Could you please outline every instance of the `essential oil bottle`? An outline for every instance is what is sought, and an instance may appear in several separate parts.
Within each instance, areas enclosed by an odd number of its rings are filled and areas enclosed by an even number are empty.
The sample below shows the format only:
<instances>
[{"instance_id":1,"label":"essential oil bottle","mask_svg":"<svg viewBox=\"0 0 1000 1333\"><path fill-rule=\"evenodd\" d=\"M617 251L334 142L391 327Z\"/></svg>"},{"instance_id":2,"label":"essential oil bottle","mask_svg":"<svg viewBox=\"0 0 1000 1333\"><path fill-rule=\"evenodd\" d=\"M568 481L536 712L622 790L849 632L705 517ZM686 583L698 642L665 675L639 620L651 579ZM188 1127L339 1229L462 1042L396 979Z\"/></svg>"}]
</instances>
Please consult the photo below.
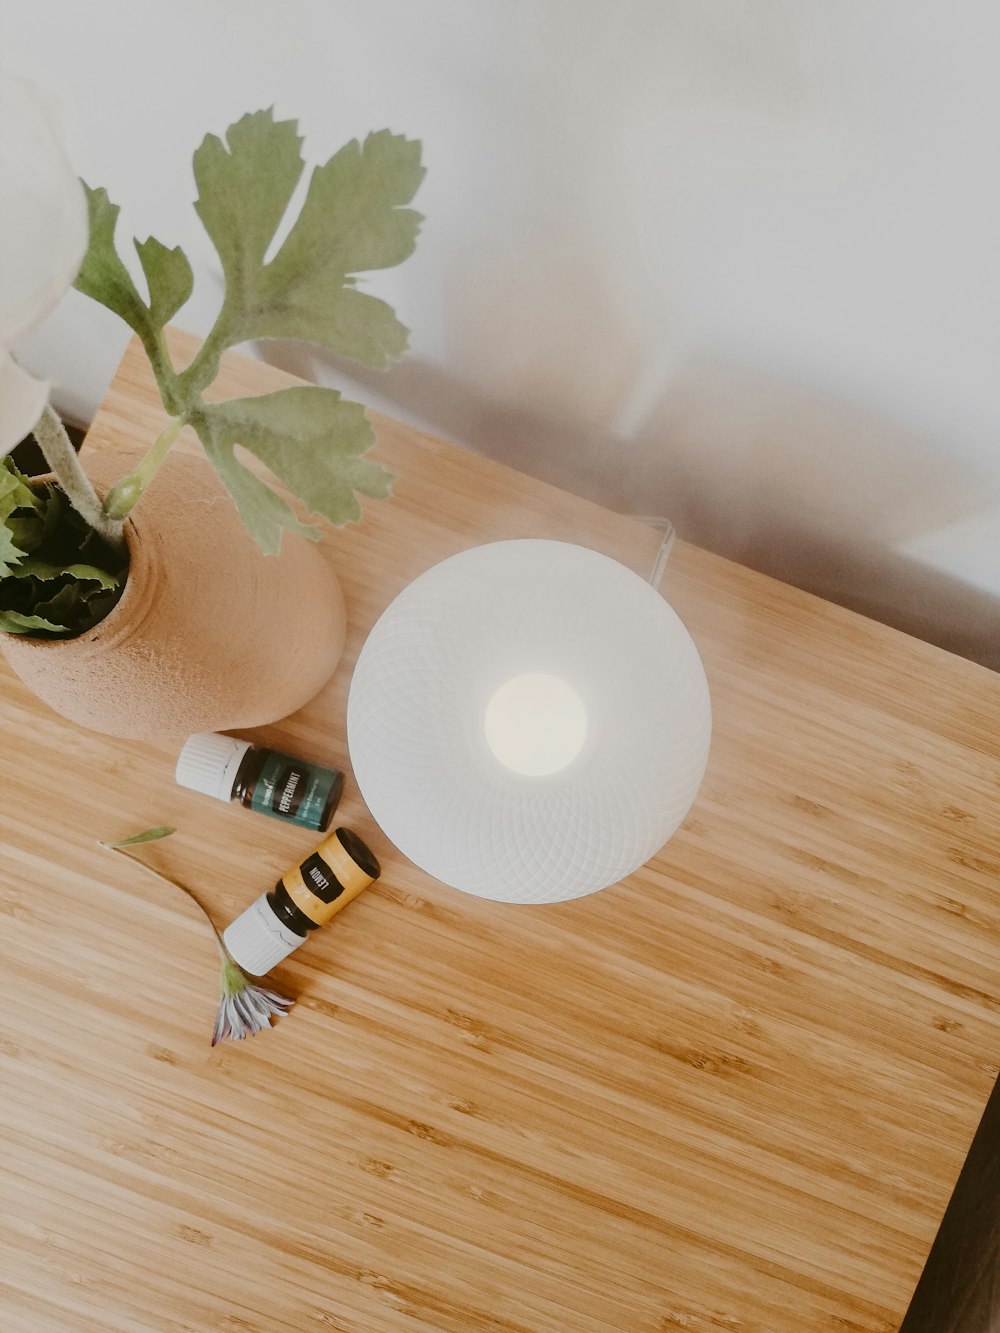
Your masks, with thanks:
<instances>
[{"instance_id":1,"label":"essential oil bottle","mask_svg":"<svg viewBox=\"0 0 1000 1333\"><path fill-rule=\"evenodd\" d=\"M275 750L255 746L249 741L214 733L198 733L185 742L177 761L175 778L180 785L224 801L238 800L245 807L289 823L317 831L327 831L343 791L344 775L338 770L320 766Z\"/></svg>"},{"instance_id":2,"label":"essential oil bottle","mask_svg":"<svg viewBox=\"0 0 1000 1333\"><path fill-rule=\"evenodd\" d=\"M223 937L226 948L235 962L250 974L260 976L271 970L303 942L309 933L333 917L381 874L379 862L364 842L348 828L338 828L335 834L323 841L306 859L292 867L279 879L273 890L262 895L224 930Z\"/></svg>"}]
</instances>

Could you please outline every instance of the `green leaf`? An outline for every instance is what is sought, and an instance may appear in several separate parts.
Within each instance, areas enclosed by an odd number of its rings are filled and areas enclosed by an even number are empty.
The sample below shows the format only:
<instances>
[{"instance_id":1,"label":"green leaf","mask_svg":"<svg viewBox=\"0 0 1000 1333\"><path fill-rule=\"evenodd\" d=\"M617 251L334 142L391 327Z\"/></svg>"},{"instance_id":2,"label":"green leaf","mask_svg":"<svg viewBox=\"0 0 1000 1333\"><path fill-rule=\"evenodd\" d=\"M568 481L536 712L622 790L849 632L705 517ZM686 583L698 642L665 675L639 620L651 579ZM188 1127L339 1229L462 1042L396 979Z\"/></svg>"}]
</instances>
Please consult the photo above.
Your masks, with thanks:
<instances>
[{"instance_id":1,"label":"green leaf","mask_svg":"<svg viewBox=\"0 0 1000 1333\"><path fill-rule=\"evenodd\" d=\"M30 489L31 478L21 471L17 466L9 454L3 458L0 468L8 472L20 482Z\"/></svg>"},{"instance_id":2,"label":"green leaf","mask_svg":"<svg viewBox=\"0 0 1000 1333\"><path fill-rule=\"evenodd\" d=\"M395 266L413 253L422 215L403 206L411 201L423 178L420 143L384 130L369 134L362 146L356 139L349 142L323 166L314 169L304 206L293 228L269 268L268 283L280 288L309 279L304 276L329 267L343 275Z\"/></svg>"},{"instance_id":3,"label":"green leaf","mask_svg":"<svg viewBox=\"0 0 1000 1333\"><path fill-rule=\"evenodd\" d=\"M344 277L331 269L316 275L308 287L277 299L272 307L258 316L249 337L266 339L293 339L317 343L340 355L382 370L403 355L408 348L409 330L397 319L389 304L344 284Z\"/></svg>"},{"instance_id":4,"label":"green leaf","mask_svg":"<svg viewBox=\"0 0 1000 1333\"><path fill-rule=\"evenodd\" d=\"M47 500L44 501L43 528L43 543L55 533L66 514L68 509L68 504L62 492L54 488L50 488Z\"/></svg>"},{"instance_id":5,"label":"green leaf","mask_svg":"<svg viewBox=\"0 0 1000 1333\"><path fill-rule=\"evenodd\" d=\"M363 456L374 442L374 433L360 405L343 399L334 389L302 386L252 398L232 400L205 408L198 418L206 424L215 445L243 445L312 510L338 526L361 517L356 491L377 499L388 495L392 479L380 466Z\"/></svg>"},{"instance_id":6,"label":"green leaf","mask_svg":"<svg viewBox=\"0 0 1000 1333\"><path fill-rule=\"evenodd\" d=\"M146 341L154 336L150 313L141 298L131 276L117 253L114 236L120 209L110 201L104 188L93 189L84 182L88 205L90 228L89 246L82 265L74 283L76 289L91 297L118 315Z\"/></svg>"},{"instance_id":7,"label":"green leaf","mask_svg":"<svg viewBox=\"0 0 1000 1333\"><path fill-rule=\"evenodd\" d=\"M226 300L240 310L254 291L267 249L282 218L303 169L296 121L274 122L272 108L245 115L226 131L226 146L217 136L208 134L194 155L193 166L199 194L195 207L219 255L227 285Z\"/></svg>"},{"instance_id":8,"label":"green leaf","mask_svg":"<svg viewBox=\"0 0 1000 1333\"><path fill-rule=\"evenodd\" d=\"M192 295L194 279L190 263L180 246L169 249L151 235L144 243L135 239L134 244L147 281L150 299L149 312L153 326L158 330L162 329Z\"/></svg>"},{"instance_id":9,"label":"green leaf","mask_svg":"<svg viewBox=\"0 0 1000 1333\"><path fill-rule=\"evenodd\" d=\"M406 207L423 178L420 143L383 131L369 135L362 146L354 139L313 173L303 208L273 261L263 261L303 170L296 122L274 122L271 110L246 115L226 132L226 142L208 135L193 157L199 193L196 208L220 256L226 281L226 294L220 318L219 347L254 338L293 338L318 343L340 354L377 366L385 366L405 351L408 333L387 304L353 289L354 273L397 265L413 251L422 216ZM192 387L204 388L218 363L215 357L201 365Z\"/></svg>"},{"instance_id":10,"label":"green leaf","mask_svg":"<svg viewBox=\"0 0 1000 1333\"><path fill-rule=\"evenodd\" d=\"M122 592L127 571L127 556L111 551L67 502L53 482L32 484L6 459L0 465L0 515L7 513L0 521L0 613L5 631L67 638L92 628L112 609ZM11 547L18 558L12 561Z\"/></svg>"},{"instance_id":11,"label":"green leaf","mask_svg":"<svg viewBox=\"0 0 1000 1333\"><path fill-rule=\"evenodd\" d=\"M24 489L23 483L4 466L0 466L0 505L4 506L3 518L21 502L14 497L19 490ZM8 460L4 459L4 464Z\"/></svg>"},{"instance_id":12,"label":"green leaf","mask_svg":"<svg viewBox=\"0 0 1000 1333\"><path fill-rule=\"evenodd\" d=\"M273 239L302 172L301 141L295 121L274 122L272 108L245 115L226 131L225 143L216 135L207 135L193 156L193 167L199 194L194 206L219 255L226 285L223 306L204 348L179 378L186 407L217 375L221 350L245 340L249 335L243 331L247 311L257 303L265 252Z\"/></svg>"},{"instance_id":13,"label":"green leaf","mask_svg":"<svg viewBox=\"0 0 1000 1333\"><path fill-rule=\"evenodd\" d=\"M422 215L403 206L411 200L423 177L420 143L383 131L368 135L363 146L354 139L314 172L302 211L277 255L264 271L255 303L248 301L242 331L246 338L295 338L318 343L335 352L380 368L406 350L408 332L385 303L353 290L354 273L396 265L413 253Z\"/></svg>"},{"instance_id":14,"label":"green leaf","mask_svg":"<svg viewBox=\"0 0 1000 1333\"><path fill-rule=\"evenodd\" d=\"M43 506L42 496L28 484L26 478L16 470L12 463L5 467L0 467L0 521L4 520L17 509L24 508L40 510Z\"/></svg>"},{"instance_id":15,"label":"green leaf","mask_svg":"<svg viewBox=\"0 0 1000 1333\"><path fill-rule=\"evenodd\" d=\"M28 514L21 516L15 513L4 520L4 524L16 546L23 552L27 554L35 550L41 542L44 534L44 521L42 517L34 514Z\"/></svg>"},{"instance_id":16,"label":"green leaf","mask_svg":"<svg viewBox=\"0 0 1000 1333\"><path fill-rule=\"evenodd\" d=\"M169 826L157 826L148 829L138 834L116 841L101 841L100 845L106 848L112 849L142 844L159 840L169 836L176 832L176 828Z\"/></svg>"},{"instance_id":17,"label":"green leaf","mask_svg":"<svg viewBox=\"0 0 1000 1333\"><path fill-rule=\"evenodd\" d=\"M36 547L42 538L46 501L42 491L31 486L27 477L21 473L9 458L4 458L0 466L0 578L6 577L23 556Z\"/></svg>"},{"instance_id":18,"label":"green leaf","mask_svg":"<svg viewBox=\"0 0 1000 1333\"><path fill-rule=\"evenodd\" d=\"M297 532L311 540L318 540L321 535L317 529L303 525L289 505L267 485L237 459L235 452L236 439L230 436L223 421L215 419L206 408L191 419L207 456L217 471L235 503L245 526L265 554L275 554L280 548L283 529Z\"/></svg>"},{"instance_id":19,"label":"green leaf","mask_svg":"<svg viewBox=\"0 0 1000 1333\"><path fill-rule=\"evenodd\" d=\"M0 610L0 631L9 633L24 634L40 630L56 633L64 633L64 627L37 615L27 615L12 611Z\"/></svg>"},{"instance_id":20,"label":"green leaf","mask_svg":"<svg viewBox=\"0 0 1000 1333\"><path fill-rule=\"evenodd\" d=\"M107 590L118 588L122 578L121 574L115 575L90 564L55 565L37 559L25 558L13 573L14 577L34 577L44 581L54 580L64 575L78 581L94 581Z\"/></svg>"},{"instance_id":21,"label":"green leaf","mask_svg":"<svg viewBox=\"0 0 1000 1333\"><path fill-rule=\"evenodd\" d=\"M62 587L46 600L35 602L34 613L58 624L63 630L75 630L79 614L80 604L83 599L81 584L71 582Z\"/></svg>"},{"instance_id":22,"label":"green leaf","mask_svg":"<svg viewBox=\"0 0 1000 1333\"><path fill-rule=\"evenodd\" d=\"M19 549L15 543L11 533L5 524L0 523L0 578L17 573L16 567L23 558L24 552Z\"/></svg>"},{"instance_id":23,"label":"green leaf","mask_svg":"<svg viewBox=\"0 0 1000 1333\"><path fill-rule=\"evenodd\" d=\"M79 627L80 632L84 632L97 624L107 616L117 603L120 595L118 591L96 591L85 598L85 613L82 617Z\"/></svg>"}]
</instances>

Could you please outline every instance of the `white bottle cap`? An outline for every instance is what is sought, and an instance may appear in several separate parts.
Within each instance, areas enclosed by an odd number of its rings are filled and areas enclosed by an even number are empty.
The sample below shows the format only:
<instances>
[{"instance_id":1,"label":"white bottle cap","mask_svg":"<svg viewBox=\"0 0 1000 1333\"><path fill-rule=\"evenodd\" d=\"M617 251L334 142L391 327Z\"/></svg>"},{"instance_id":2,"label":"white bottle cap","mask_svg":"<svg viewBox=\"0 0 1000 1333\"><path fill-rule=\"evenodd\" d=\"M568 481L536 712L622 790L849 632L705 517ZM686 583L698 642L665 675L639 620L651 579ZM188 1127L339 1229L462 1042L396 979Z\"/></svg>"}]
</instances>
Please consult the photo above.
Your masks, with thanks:
<instances>
[{"instance_id":1,"label":"white bottle cap","mask_svg":"<svg viewBox=\"0 0 1000 1333\"><path fill-rule=\"evenodd\" d=\"M303 937L290 930L280 922L267 901L267 893L264 893L224 930L223 939L226 948L234 961L247 972L255 976L263 976L305 941Z\"/></svg>"},{"instance_id":2,"label":"white bottle cap","mask_svg":"<svg viewBox=\"0 0 1000 1333\"><path fill-rule=\"evenodd\" d=\"M199 733L188 738L179 754L175 771L175 779L178 784L203 794L226 801L231 800L236 776L242 759L251 746L251 742L215 733Z\"/></svg>"}]
</instances>

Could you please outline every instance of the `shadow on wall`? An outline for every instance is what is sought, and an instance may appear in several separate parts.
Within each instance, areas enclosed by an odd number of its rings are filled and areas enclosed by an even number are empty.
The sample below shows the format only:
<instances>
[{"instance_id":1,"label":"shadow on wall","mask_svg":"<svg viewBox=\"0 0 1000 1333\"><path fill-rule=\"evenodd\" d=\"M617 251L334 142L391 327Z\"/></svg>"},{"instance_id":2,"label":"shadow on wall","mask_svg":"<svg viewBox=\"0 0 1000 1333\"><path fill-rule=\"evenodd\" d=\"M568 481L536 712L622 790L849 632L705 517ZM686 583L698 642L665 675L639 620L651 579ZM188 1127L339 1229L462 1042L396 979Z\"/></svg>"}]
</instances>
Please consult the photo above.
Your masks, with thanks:
<instances>
[{"instance_id":1,"label":"shadow on wall","mask_svg":"<svg viewBox=\"0 0 1000 1333\"><path fill-rule=\"evenodd\" d=\"M923 535L997 505L997 481L957 465L947 442L930 441L831 395L719 361L688 361L661 398L640 431L633 447L649 500L673 508L680 531L698 543L759 570L983 664L1000 670L1000 599L905 554L902 547Z\"/></svg>"},{"instance_id":2,"label":"shadow on wall","mask_svg":"<svg viewBox=\"0 0 1000 1333\"><path fill-rule=\"evenodd\" d=\"M997 482L956 468L945 447L902 431L898 426L824 393L717 360L690 358L677 364L644 420L624 437L606 424L589 425L486 397L439 367L412 358L387 372L369 372L309 348L265 345L264 359L309 380L359 383L400 414L478 452L619 511L670 516L683 538L989 667L1000 670L1000 600L900 552L900 545L998 504Z\"/></svg>"}]
</instances>

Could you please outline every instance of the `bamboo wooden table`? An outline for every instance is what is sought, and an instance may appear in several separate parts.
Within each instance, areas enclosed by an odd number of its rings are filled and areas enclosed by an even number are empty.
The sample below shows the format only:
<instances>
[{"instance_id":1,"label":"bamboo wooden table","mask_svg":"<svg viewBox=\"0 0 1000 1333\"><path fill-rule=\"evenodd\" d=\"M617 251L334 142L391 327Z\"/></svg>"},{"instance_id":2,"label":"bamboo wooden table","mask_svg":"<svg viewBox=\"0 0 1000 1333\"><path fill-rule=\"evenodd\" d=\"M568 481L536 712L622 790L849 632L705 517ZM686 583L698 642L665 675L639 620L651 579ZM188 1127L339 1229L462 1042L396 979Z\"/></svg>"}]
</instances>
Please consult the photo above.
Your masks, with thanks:
<instances>
[{"instance_id":1,"label":"bamboo wooden table","mask_svg":"<svg viewBox=\"0 0 1000 1333\"><path fill-rule=\"evenodd\" d=\"M353 1330L691 1331L889 1333L899 1324L995 1077L1000 1040L1000 682L984 670L681 543L662 585L703 652L715 707L715 741L704 788L685 826L654 861L621 885L584 900L537 909L488 904L437 885L384 843L349 781L341 819L369 838L383 861L384 879L282 966L275 981L299 1003L271 1034L210 1050L217 970L212 942L188 903L94 843L166 821L180 830L146 857L199 890L224 923L312 846L309 835L176 788L170 747L107 740L56 719L2 667L0 890L5 1024L0 1032L0 1326L5 1330ZM654 531L390 421L379 422L379 455L398 476L395 497L329 541L348 596L351 642L337 677L305 711L259 734L283 747L346 766L344 715L352 662L373 619L416 574L447 555L485 540L527 535L579 540L648 574L660 540ZM131 348L93 427L89 448L126 449L153 437L159 414L142 358ZM224 373L224 396L288 384L284 374L234 357Z\"/></svg>"}]
</instances>

